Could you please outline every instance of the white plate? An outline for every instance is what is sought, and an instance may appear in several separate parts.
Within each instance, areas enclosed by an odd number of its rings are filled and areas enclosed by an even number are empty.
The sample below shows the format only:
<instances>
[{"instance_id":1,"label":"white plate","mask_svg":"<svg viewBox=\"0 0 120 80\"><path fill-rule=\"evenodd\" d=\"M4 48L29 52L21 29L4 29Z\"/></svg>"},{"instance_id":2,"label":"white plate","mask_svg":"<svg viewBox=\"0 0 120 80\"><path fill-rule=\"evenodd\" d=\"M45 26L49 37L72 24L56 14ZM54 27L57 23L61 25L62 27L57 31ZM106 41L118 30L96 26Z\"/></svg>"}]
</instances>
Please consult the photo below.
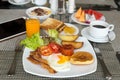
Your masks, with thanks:
<instances>
[{"instance_id":1,"label":"white plate","mask_svg":"<svg viewBox=\"0 0 120 80\"><path fill-rule=\"evenodd\" d=\"M85 75L90 74L96 71L97 67L97 61L95 53L91 45L85 37L80 37L76 40L79 41L83 41L84 43L83 47L80 49L74 50L77 51L86 51L90 52L93 56L94 58L94 62L92 64L86 65L71 65L71 70L66 72L60 72L53 74L51 74L46 70L40 67L40 65L36 65L27 60L27 58L29 55L31 50L29 48L25 48L24 50L22 59L23 63L23 67L25 71L25 72L35 75L45 77L60 78L61 78L76 77Z\"/></svg>"},{"instance_id":2,"label":"white plate","mask_svg":"<svg viewBox=\"0 0 120 80\"><path fill-rule=\"evenodd\" d=\"M71 19L75 22L82 25L86 25L86 26L90 24L86 23L84 23L79 21L78 19L74 17L75 13L71 15ZM105 21L105 17L103 15L100 20Z\"/></svg>"},{"instance_id":3,"label":"white plate","mask_svg":"<svg viewBox=\"0 0 120 80\"><path fill-rule=\"evenodd\" d=\"M84 28L81 32L81 34L82 36L87 38L88 40L99 43L105 43L109 41L107 36L103 38L95 38L91 36L90 37L89 31L89 27ZM109 34L110 39L113 41L114 40L116 36L114 32L112 30Z\"/></svg>"},{"instance_id":4,"label":"white plate","mask_svg":"<svg viewBox=\"0 0 120 80\"><path fill-rule=\"evenodd\" d=\"M8 0L8 2L14 5L23 5L28 3L32 0L25 0L25 2L16 3L14 0Z\"/></svg>"}]
</instances>

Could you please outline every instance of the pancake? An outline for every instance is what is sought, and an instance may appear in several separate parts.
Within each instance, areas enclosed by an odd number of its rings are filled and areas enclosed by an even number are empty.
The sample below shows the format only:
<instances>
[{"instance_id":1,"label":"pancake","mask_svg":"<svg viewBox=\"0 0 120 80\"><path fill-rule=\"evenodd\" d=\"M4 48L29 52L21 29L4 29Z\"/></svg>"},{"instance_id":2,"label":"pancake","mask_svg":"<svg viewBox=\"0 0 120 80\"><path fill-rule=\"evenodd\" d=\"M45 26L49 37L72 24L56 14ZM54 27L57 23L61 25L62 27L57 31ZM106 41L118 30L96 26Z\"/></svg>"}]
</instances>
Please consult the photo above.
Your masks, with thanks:
<instances>
[{"instance_id":1,"label":"pancake","mask_svg":"<svg viewBox=\"0 0 120 80\"><path fill-rule=\"evenodd\" d=\"M75 64L90 64L94 62L94 58L92 54L88 52L83 51L79 51L75 53L71 56L70 61L70 63Z\"/></svg>"}]
</instances>

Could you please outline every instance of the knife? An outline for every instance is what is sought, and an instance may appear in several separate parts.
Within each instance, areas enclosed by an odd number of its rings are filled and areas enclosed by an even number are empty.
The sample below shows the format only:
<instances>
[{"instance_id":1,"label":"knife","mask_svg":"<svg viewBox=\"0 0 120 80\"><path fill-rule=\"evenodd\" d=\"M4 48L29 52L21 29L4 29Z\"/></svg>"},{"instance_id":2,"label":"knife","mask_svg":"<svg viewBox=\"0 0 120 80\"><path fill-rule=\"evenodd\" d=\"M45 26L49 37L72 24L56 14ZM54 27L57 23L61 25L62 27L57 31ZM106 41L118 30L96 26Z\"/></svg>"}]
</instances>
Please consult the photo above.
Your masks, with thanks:
<instances>
[{"instance_id":1,"label":"knife","mask_svg":"<svg viewBox=\"0 0 120 80\"><path fill-rule=\"evenodd\" d=\"M116 54L116 56L120 64L120 51L117 51Z\"/></svg>"},{"instance_id":2,"label":"knife","mask_svg":"<svg viewBox=\"0 0 120 80\"><path fill-rule=\"evenodd\" d=\"M112 79L112 75L111 74L107 68L107 66L106 66L101 53L99 48L98 48L96 43L92 43L93 47L94 50L97 56L98 60L99 60L104 73L104 75L106 80L111 80Z\"/></svg>"}]
</instances>

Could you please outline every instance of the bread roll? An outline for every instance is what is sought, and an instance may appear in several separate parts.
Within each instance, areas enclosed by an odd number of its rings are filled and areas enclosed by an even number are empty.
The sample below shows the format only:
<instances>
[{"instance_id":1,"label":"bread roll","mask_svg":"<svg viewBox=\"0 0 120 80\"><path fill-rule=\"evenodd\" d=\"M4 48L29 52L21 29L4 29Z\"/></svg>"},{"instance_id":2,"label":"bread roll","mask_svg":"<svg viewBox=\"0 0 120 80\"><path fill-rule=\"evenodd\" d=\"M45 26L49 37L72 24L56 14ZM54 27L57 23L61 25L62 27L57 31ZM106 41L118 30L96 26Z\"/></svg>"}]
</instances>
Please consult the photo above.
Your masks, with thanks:
<instances>
[{"instance_id":1,"label":"bread roll","mask_svg":"<svg viewBox=\"0 0 120 80\"><path fill-rule=\"evenodd\" d=\"M70 63L75 64L82 64L80 65L85 64L90 64L94 62L94 58L92 54L88 52L83 51L79 51L75 53L71 56L70 61Z\"/></svg>"}]
</instances>

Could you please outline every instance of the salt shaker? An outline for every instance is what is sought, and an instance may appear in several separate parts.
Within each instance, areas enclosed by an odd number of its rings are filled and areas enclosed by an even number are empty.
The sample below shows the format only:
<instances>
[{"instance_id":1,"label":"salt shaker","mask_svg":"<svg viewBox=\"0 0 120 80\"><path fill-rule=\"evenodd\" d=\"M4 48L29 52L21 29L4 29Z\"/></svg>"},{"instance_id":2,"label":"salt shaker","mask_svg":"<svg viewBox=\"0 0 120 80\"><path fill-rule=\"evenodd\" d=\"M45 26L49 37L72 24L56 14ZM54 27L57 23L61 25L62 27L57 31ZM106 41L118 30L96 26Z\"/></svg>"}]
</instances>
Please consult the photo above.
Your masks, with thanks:
<instances>
[{"instance_id":1,"label":"salt shaker","mask_svg":"<svg viewBox=\"0 0 120 80\"><path fill-rule=\"evenodd\" d=\"M75 9L75 0L68 0L68 13L74 13Z\"/></svg>"},{"instance_id":2,"label":"salt shaker","mask_svg":"<svg viewBox=\"0 0 120 80\"><path fill-rule=\"evenodd\" d=\"M57 14L58 8L58 0L50 0L49 3L50 3L50 7L52 11L52 14Z\"/></svg>"}]
</instances>

